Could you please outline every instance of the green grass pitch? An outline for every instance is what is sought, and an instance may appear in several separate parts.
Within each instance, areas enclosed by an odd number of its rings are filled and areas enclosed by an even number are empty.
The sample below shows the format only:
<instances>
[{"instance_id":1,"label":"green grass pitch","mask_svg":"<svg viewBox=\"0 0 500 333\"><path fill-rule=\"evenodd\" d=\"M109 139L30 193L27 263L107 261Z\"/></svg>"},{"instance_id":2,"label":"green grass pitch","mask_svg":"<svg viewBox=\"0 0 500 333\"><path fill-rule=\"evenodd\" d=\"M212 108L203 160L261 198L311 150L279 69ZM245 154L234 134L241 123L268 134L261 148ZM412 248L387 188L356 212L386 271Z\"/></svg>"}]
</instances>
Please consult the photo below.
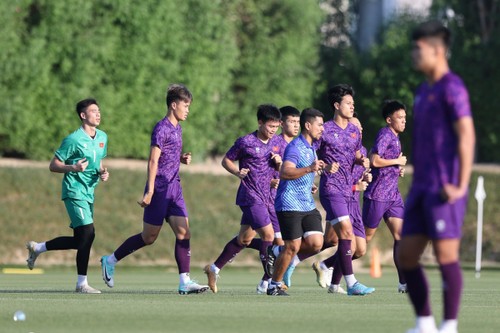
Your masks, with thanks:
<instances>
[{"instance_id":1,"label":"green grass pitch","mask_svg":"<svg viewBox=\"0 0 500 333\"><path fill-rule=\"evenodd\" d=\"M222 271L218 294L207 294L181 296L177 294L177 275L174 269L146 268L117 267L114 289L108 289L101 280L100 271L93 267L89 273L91 285L104 291L102 295L80 295L73 293L75 278L73 270L66 268L47 268L43 275L20 275L0 274L0 332L6 333L15 332L172 332L338 332L404 332L414 324L413 313L406 296L396 292L396 273L390 268L384 268L384 276L379 279L373 279L367 274L356 274L360 281L377 289L374 294L362 297L352 297L328 294L325 289L318 288L313 271L304 265L294 273L292 287L289 291L291 297L272 297L255 294L255 287L260 277L260 270L229 267ZM465 282L459 327L459 332L497 332L500 325L500 271L489 270L483 272L480 279L474 278L474 272L465 270ZM441 317L441 291L438 270L428 269L432 292L432 305L436 319ZM16 310L23 310L28 318L23 322L14 322L13 315ZM200 282L205 283L205 277L200 268L194 268L192 274Z\"/></svg>"}]
</instances>

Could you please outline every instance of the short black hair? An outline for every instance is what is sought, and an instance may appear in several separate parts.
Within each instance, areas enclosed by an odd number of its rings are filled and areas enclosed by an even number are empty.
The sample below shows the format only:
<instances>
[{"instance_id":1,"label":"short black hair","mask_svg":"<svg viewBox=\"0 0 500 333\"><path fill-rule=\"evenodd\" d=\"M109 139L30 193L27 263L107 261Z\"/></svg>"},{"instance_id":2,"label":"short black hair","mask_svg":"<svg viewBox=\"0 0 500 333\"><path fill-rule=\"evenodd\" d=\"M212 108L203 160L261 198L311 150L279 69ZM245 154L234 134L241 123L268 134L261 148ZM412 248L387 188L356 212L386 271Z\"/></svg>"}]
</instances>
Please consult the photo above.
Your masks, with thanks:
<instances>
[{"instance_id":1,"label":"short black hair","mask_svg":"<svg viewBox=\"0 0 500 333\"><path fill-rule=\"evenodd\" d=\"M443 23L437 20L430 20L419 25L413 30L411 38L413 42L424 38L436 38L440 39L447 48L449 48L451 44L451 31L447 27L443 25Z\"/></svg>"},{"instance_id":2,"label":"short black hair","mask_svg":"<svg viewBox=\"0 0 500 333\"><path fill-rule=\"evenodd\" d=\"M257 119L262 122L265 123L269 121L280 121L281 119L281 113L277 106L276 106L272 104L263 104L258 106L257 113Z\"/></svg>"},{"instance_id":3,"label":"short black hair","mask_svg":"<svg viewBox=\"0 0 500 333\"><path fill-rule=\"evenodd\" d=\"M324 118L324 114L320 111L316 109L312 108L306 108L301 112L300 117L300 125L302 130L306 129L305 128L305 123L307 122L311 122L314 118L319 117Z\"/></svg>"},{"instance_id":4,"label":"short black hair","mask_svg":"<svg viewBox=\"0 0 500 333\"><path fill-rule=\"evenodd\" d=\"M181 101L188 102L192 102L193 98L192 94L187 87L181 84L171 84L167 89L166 99L166 103L167 107L170 107L171 103Z\"/></svg>"},{"instance_id":5,"label":"short black hair","mask_svg":"<svg viewBox=\"0 0 500 333\"><path fill-rule=\"evenodd\" d=\"M82 119L80 114L83 112L85 112L89 106L94 104L98 106L99 106L98 102L93 98L88 98L77 102L76 107L76 112L79 118Z\"/></svg>"},{"instance_id":6,"label":"short black hair","mask_svg":"<svg viewBox=\"0 0 500 333\"><path fill-rule=\"evenodd\" d=\"M328 102L330 106L334 109L333 105L335 104L333 103L341 103L343 97L347 95L352 95L350 96L354 97L354 89L350 86L346 84L339 84L330 88L327 93Z\"/></svg>"},{"instance_id":7,"label":"short black hair","mask_svg":"<svg viewBox=\"0 0 500 333\"><path fill-rule=\"evenodd\" d=\"M406 106L402 103L396 100L385 100L383 104L382 111L382 115L384 120L388 117L392 116L396 111L401 110L401 109L406 111Z\"/></svg>"},{"instance_id":8,"label":"short black hair","mask_svg":"<svg viewBox=\"0 0 500 333\"><path fill-rule=\"evenodd\" d=\"M289 116L296 117L300 117L300 111L296 108L292 106L284 106L279 109L281 113L281 119L282 121L286 121L286 118Z\"/></svg>"}]
</instances>

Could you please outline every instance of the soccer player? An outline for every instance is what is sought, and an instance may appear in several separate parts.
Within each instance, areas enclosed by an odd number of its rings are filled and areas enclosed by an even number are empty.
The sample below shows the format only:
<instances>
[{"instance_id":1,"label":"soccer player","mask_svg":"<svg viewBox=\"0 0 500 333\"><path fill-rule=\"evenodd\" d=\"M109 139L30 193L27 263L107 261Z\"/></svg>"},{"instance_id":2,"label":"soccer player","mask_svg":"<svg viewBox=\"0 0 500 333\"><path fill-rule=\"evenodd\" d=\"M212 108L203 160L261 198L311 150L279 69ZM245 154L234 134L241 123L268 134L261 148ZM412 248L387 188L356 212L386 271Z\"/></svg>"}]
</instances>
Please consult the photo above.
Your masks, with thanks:
<instances>
[{"instance_id":1,"label":"soccer player","mask_svg":"<svg viewBox=\"0 0 500 333\"><path fill-rule=\"evenodd\" d=\"M352 241L354 237L350 215L349 204L353 194L352 189L353 182L352 171L355 164L361 165L368 169L370 160L361 154L361 133L355 125L349 122L354 113L354 90L346 84L340 84L328 89L328 101L334 111L334 120L327 121L324 126L324 131L318 151L318 157L327 164L338 163L339 167L337 173L326 172L321 175L319 190L321 203L327 214L326 219L333 227L338 237L338 253L337 257L346 282L348 295L364 295L372 293L375 289L363 285L355 278L352 267L352 246L356 245Z\"/></svg>"},{"instance_id":2,"label":"soccer player","mask_svg":"<svg viewBox=\"0 0 500 333\"><path fill-rule=\"evenodd\" d=\"M438 331L444 333L457 332L457 322L462 286L462 274L459 262L459 251L462 225L466 210L468 189L473 161L475 141L475 133L467 89L460 77L451 71L448 65L448 57L451 35L450 31L438 21L429 21L418 26L412 33L412 58L415 68L424 74L427 79L417 89L414 101L414 118L413 141L414 171L412 185L407 198L401 239L399 247L399 263L406 279L410 299L416 314L416 327L408 332L437 332L435 321L430 306L429 287L422 267L418 261L430 239L440 268L443 290L444 318Z\"/></svg>"},{"instance_id":3,"label":"soccer player","mask_svg":"<svg viewBox=\"0 0 500 333\"><path fill-rule=\"evenodd\" d=\"M300 111L292 106L285 106L280 108L281 118L281 133L276 137L280 146L280 150L283 154L286 147L299 133L300 127ZM274 216L271 216L271 220L274 232L274 237L273 244L279 246L283 246L284 244L278 221ZM272 204L274 205L274 200L279 183L279 171L276 171L271 183L271 199L273 200ZM266 279L266 275L264 274L256 289L258 294L266 294L269 279ZM262 240L259 238L254 238L247 247L255 250L260 251L262 244Z\"/></svg>"},{"instance_id":4,"label":"soccer player","mask_svg":"<svg viewBox=\"0 0 500 333\"><path fill-rule=\"evenodd\" d=\"M383 218L393 237L393 258L398 273L399 281L398 292L407 293L407 286L397 261L397 254L404 213L404 207L403 200L398 188L398 180L402 173L402 169L406 164L407 158L403 155L399 135L405 130L406 116L406 108L404 104L394 100L389 100L384 103L382 110L382 115L387 125L379 131L372 149L370 158L371 162L373 179L364 194L363 209L363 221L365 229L367 243L372 239L382 218Z\"/></svg>"},{"instance_id":5,"label":"soccer player","mask_svg":"<svg viewBox=\"0 0 500 333\"><path fill-rule=\"evenodd\" d=\"M275 171L281 167L282 160L280 154L282 154L279 140L275 134L280 125L281 113L276 106L269 104L259 105L257 113L258 130L237 139L233 146L228 151L222 161L222 165L227 171L241 180L236 199L236 203L242 211L241 224L239 234L227 243L220 255L214 263L206 266L204 270L207 275L209 288L216 294L217 290L217 281L220 270L244 248L249 245L257 233L261 238L259 253L263 267L265 267L266 249L272 244L274 237L274 231L271 221L276 218L274 206L274 198L271 192L271 184ZM270 277L265 273L258 289L268 290L264 284Z\"/></svg>"},{"instance_id":6,"label":"soccer player","mask_svg":"<svg viewBox=\"0 0 500 333\"><path fill-rule=\"evenodd\" d=\"M28 268L32 270L39 254L47 251L77 249L76 259L77 275L76 293L98 294L102 292L88 285L87 274L90 251L95 235L93 216L94 191L99 181L107 181L109 177L108 169L103 167L102 160L107 154L107 137L106 133L98 129L101 119L100 107L95 99L86 99L76 103L76 112L81 121L81 127L66 137L52 159L49 167L50 171L64 174L62 185L62 196L70 221L69 227L73 229L73 237L66 236L58 237L48 241L39 243L31 241L26 244L29 254L27 261Z\"/></svg>"},{"instance_id":7,"label":"soccer player","mask_svg":"<svg viewBox=\"0 0 500 333\"><path fill-rule=\"evenodd\" d=\"M162 227L164 219L170 225L176 237L175 246L175 257L178 267L180 282L178 290L179 294L201 293L208 290L208 286L200 285L190 279L190 232L187 211L183 197L179 174L180 163L191 164L191 153L182 153L182 129L179 122L185 121L189 113L189 108L193 98L191 93L185 85L173 84L168 87L166 97L167 113L165 117L156 124L152 132L146 184L143 198L138 204L144 208L142 232L132 236L122 243L112 254L103 256L101 262L103 280L110 289L114 286L114 270L117 263L128 255L145 246L153 244L157 238Z\"/></svg>"},{"instance_id":8,"label":"soccer player","mask_svg":"<svg viewBox=\"0 0 500 333\"><path fill-rule=\"evenodd\" d=\"M353 228L354 241L353 252L353 260L364 256L366 252L366 237L360 207L360 193L365 191L372 179L372 174L362 165L357 164L353 166L352 177L353 182L352 189L353 194L349 201L349 213ZM348 294L340 285L343 274L337 252L329 258L319 263L317 262L312 265L317 275L317 280L323 288L329 285L328 293ZM355 112L352 118L349 119L349 123L351 123L357 127L362 138L363 128ZM363 156L367 156L367 149L361 145L360 151ZM332 275L332 266L334 269ZM326 279L330 276L330 280Z\"/></svg>"},{"instance_id":9,"label":"soccer player","mask_svg":"<svg viewBox=\"0 0 500 333\"><path fill-rule=\"evenodd\" d=\"M299 249L313 253L319 252L323 243L323 231L320 214L316 208L312 192L315 173L323 169L325 165L323 161L318 160L312 144L321 137L323 130L323 115L320 111L310 108L303 111L300 117L301 135L292 141L286 148L283 165L280 174L281 181L278 188L275 205L285 244L276 261L271 282L267 291L267 295L276 296L289 296L282 288L282 282L283 276L293 257L298 253Z\"/></svg>"}]
</instances>

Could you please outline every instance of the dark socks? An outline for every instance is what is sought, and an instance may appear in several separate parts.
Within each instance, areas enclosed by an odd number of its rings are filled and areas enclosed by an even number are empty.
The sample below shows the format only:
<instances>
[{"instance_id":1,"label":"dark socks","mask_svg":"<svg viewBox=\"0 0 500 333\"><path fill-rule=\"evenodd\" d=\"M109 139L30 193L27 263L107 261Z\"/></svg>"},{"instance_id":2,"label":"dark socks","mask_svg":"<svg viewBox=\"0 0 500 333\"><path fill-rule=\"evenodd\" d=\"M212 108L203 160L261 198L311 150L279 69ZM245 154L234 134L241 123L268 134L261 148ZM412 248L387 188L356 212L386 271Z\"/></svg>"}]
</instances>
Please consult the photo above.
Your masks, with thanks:
<instances>
[{"instance_id":1,"label":"dark socks","mask_svg":"<svg viewBox=\"0 0 500 333\"><path fill-rule=\"evenodd\" d=\"M135 235L130 237L117 248L114 253L115 256L118 261L122 260L123 258L127 256L146 245L142 237L141 233Z\"/></svg>"},{"instance_id":2,"label":"dark socks","mask_svg":"<svg viewBox=\"0 0 500 333\"><path fill-rule=\"evenodd\" d=\"M262 280L266 280L270 278L272 278L267 274L266 269L266 264L267 248L272 245L272 241L261 241L261 247L259 253L261 262L264 270L264 274L262 278Z\"/></svg>"},{"instance_id":3,"label":"dark socks","mask_svg":"<svg viewBox=\"0 0 500 333\"><path fill-rule=\"evenodd\" d=\"M184 273L189 273L190 269L190 259L191 255L190 248L190 241L191 240L187 239L182 240L176 239L175 246L175 257L177 264L179 272L179 274Z\"/></svg>"},{"instance_id":4,"label":"dark socks","mask_svg":"<svg viewBox=\"0 0 500 333\"><path fill-rule=\"evenodd\" d=\"M352 262L351 240L341 239L339 240L338 251L337 251L339 258L338 256L340 262L340 266L344 275L353 275Z\"/></svg>"},{"instance_id":5,"label":"dark socks","mask_svg":"<svg viewBox=\"0 0 500 333\"><path fill-rule=\"evenodd\" d=\"M395 266L397 270L399 281L400 284L405 284L406 282L403 272L402 272L397 259L397 255L399 247L399 240L394 240L393 249L393 258Z\"/></svg>"},{"instance_id":6,"label":"dark socks","mask_svg":"<svg viewBox=\"0 0 500 333\"><path fill-rule=\"evenodd\" d=\"M415 312L417 316L431 316L431 310L429 296L429 286L423 270L421 266L419 266L412 270L403 270L407 285L408 289L409 296L414 308Z\"/></svg>"},{"instance_id":7,"label":"dark socks","mask_svg":"<svg viewBox=\"0 0 500 333\"><path fill-rule=\"evenodd\" d=\"M440 266L441 274L442 274L443 290L444 320L452 320L457 319L459 310L461 294L463 285L462 272L459 263L455 262L456 263L452 263Z\"/></svg>"},{"instance_id":8,"label":"dark socks","mask_svg":"<svg viewBox=\"0 0 500 333\"><path fill-rule=\"evenodd\" d=\"M259 238L253 238L251 242L247 247L248 248L253 249L259 251L260 251L262 243L262 240Z\"/></svg>"},{"instance_id":9,"label":"dark socks","mask_svg":"<svg viewBox=\"0 0 500 333\"><path fill-rule=\"evenodd\" d=\"M227 243L222 252L215 262L214 261L215 266L221 269L226 265L228 261L234 258L244 247L244 246L239 244L236 237L235 236L232 240Z\"/></svg>"}]
</instances>

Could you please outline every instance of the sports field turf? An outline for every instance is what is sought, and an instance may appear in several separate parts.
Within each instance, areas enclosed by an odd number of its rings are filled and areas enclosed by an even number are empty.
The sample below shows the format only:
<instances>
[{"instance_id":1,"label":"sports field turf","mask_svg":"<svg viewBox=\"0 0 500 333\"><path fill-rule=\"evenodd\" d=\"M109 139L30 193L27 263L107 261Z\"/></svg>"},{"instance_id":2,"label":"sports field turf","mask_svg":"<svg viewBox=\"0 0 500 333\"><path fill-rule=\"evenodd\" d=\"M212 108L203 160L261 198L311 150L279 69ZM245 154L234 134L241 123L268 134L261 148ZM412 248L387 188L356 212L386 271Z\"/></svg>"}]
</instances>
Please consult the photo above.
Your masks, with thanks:
<instances>
[{"instance_id":1,"label":"sports field turf","mask_svg":"<svg viewBox=\"0 0 500 333\"><path fill-rule=\"evenodd\" d=\"M223 271L219 283L220 293L182 296L177 294L177 275L175 271L157 268L130 268L117 266L114 289L105 287L96 268L90 271L90 284L103 290L102 295L81 295L72 293L75 278L72 270L65 268L48 268L43 275L20 275L0 274L0 332L153 332L364 332L403 332L413 324L413 314L406 296L396 292L396 274L389 268L385 268L383 278L373 279L364 274L356 274L361 281L378 289L374 294L362 297L352 297L329 294L315 283L313 271L304 266L294 274L293 285L289 292L292 297L272 297L254 294L255 288L260 276L259 270L229 268ZM463 332L498 332L500 325L500 271L484 271L480 279L475 279L473 271L465 271L465 284L459 330ZM433 308L438 319L441 314L441 301L437 270L430 270ZM12 316L16 310L23 310L28 318L23 322L14 322ZM200 268L195 268L192 275L204 284L205 278Z\"/></svg>"}]
</instances>

